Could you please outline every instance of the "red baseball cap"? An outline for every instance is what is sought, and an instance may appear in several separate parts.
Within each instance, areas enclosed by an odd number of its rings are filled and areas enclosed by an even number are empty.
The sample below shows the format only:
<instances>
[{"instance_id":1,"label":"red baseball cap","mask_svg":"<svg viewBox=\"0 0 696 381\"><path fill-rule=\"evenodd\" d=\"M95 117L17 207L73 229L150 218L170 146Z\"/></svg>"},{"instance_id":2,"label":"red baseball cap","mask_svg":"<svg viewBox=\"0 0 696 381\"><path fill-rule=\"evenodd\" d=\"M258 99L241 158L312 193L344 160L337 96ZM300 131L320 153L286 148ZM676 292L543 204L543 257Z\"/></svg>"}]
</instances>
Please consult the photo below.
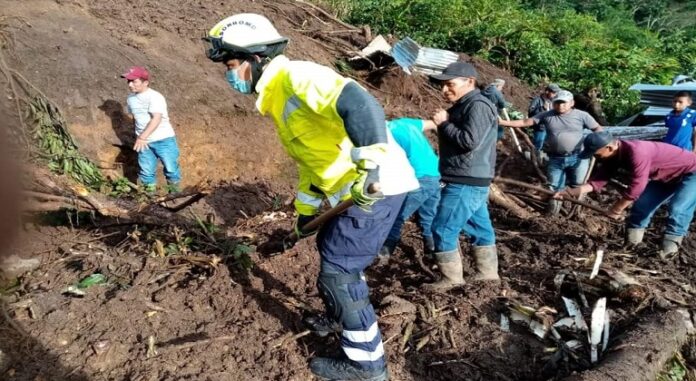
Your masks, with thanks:
<instances>
[{"instance_id":1,"label":"red baseball cap","mask_svg":"<svg viewBox=\"0 0 696 381\"><path fill-rule=\"evenodd\" d=\"M130 81L131 80L139 79L144 80L149 80L149 72L144 67L138 66L134 66L129 68L128 72L121 75L121 77L126 79Z\"/></svg>"}]
</instances>

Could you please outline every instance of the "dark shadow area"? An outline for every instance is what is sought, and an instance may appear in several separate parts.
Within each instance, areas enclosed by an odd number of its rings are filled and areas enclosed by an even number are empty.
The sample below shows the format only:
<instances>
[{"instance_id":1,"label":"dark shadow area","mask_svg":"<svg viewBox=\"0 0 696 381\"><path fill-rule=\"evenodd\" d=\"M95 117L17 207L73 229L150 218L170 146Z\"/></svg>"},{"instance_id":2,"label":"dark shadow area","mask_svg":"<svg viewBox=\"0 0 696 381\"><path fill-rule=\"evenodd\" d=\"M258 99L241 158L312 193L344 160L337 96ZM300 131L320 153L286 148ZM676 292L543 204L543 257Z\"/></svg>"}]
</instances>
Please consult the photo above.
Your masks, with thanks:
<instances>
[{"instance_id":1,"label":"dark shadow area","mask_svg":"<svg viewBox=\"0 0 696 381\"><path fill-rule=\"evenodd\" d=\"M289 219L293 213L291 204L293 198L287 194L279 193L268 182L260 181L253 183L230 181L216 186L205 199L208 204L222 220L215 223L225 226L232 226L241 220L247 220L264 213L283 212ZM266 222L268 227L278 226L274 223L283 219L279 217ZM260 228L266 233L265 225Z\"/></svg>"},{"instance_id":2,"label":"dark shadow area","mask_svg":"<svg viewBox=\"0 0 696 381\"><path fill-rule=\"evenodd\" d=\"M133 151L132 147L135 140L135 135L131 118L125 112L122 104L115 100L105 100L102 105L98 107L101 110L110 118L114 132L120 142L113 144L120 149L120 154L116 157L115 162L122 166L123 174L127 179L134 183L137 181L138 173L138 167L137 152Z\"/></svg>"},{"instance_id":3,"label":"dark shadow area","mask_svg":"<svg viewBox=\"0 0 696 381\"><path fill-rule=\"evenodd\" d=\"M255 265L248 273L241 271L236 266L228 264L229 273L232 280L241 286L244 294L251 296L256 302L260 310L269 316L276 319L283 327L287 335L303 332L306 328L302 322L302 318L308 314L320 313L324 311L307 310L307 306L290 306L294 303L298 302L303 304L309 299L310 295L298 295L284 283L268 272ZM329 337L321 338L312 334L297 339L308 352L303 354L307 356L314 352L323 353L333 350L338 350L337 337L333 340ZM252 277L260 279L262 287L255 287L252 283ZM264 360L271 355L272 351L265 350L264 357L256 360ZM293 343L291 339L282 345L289 345ZM283 295L282 299L276 296Z\"/></svg>"},{"instance_id":4,"label":"dark shadow area","mask_svg":"<svg viewBox=\"0 0 696 381\"><path fill-rule=\"evenodd\" d=\"M64 367L59 359L52 350L47 348L32 337L18 332L12 325L22 325L18 322L13 320L11 325L5 318L0 323L0 365L0 379L8 381L48 380L55 381L88 381L90 380L84 373Z\"/></svg>"}]
</instances>

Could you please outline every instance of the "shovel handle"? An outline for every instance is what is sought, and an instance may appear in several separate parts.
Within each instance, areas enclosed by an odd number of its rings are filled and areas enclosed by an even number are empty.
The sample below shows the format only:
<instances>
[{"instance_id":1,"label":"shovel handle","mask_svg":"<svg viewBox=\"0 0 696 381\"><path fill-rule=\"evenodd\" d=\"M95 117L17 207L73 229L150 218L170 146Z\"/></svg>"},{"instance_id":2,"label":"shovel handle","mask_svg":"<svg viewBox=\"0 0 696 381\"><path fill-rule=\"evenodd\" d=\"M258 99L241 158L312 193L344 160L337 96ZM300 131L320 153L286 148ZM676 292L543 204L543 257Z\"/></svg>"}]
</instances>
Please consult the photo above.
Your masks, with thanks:
<instances>
[{"instance_id":1,"label":"shovel handle","mask_svg":"<svg viewBox=\"0 0 696 381\"><path fill-rule=\"evenodd\" d=\"M313 219L313 220L306 224L301 228L302 232L310 232L318 228L318 227L337 215L343 212L355 204L352 198L341 202L337 205ZM375 194L381 192L381 184L377 182L369 184L368 191L371 194ZM284 242L296 242L299 238L294 231L284 238Z\"/></svg>"},{"instance_id":2,"label":"shovel handle","mask_svg":"<svg viewBox=\"0 0 696 381\"><path fill-rule=\"evenodd\" d=\"M315 229L332 218L341 213L349 208L354 204L352 198L347 200L343 201L334 207L313 219L313 220L303 226L301 230L304 232L316 230ZM291 232L286 238L286 240L294 241L298 239L298 238L295 232Z\"/></svg>"}]
</instances>

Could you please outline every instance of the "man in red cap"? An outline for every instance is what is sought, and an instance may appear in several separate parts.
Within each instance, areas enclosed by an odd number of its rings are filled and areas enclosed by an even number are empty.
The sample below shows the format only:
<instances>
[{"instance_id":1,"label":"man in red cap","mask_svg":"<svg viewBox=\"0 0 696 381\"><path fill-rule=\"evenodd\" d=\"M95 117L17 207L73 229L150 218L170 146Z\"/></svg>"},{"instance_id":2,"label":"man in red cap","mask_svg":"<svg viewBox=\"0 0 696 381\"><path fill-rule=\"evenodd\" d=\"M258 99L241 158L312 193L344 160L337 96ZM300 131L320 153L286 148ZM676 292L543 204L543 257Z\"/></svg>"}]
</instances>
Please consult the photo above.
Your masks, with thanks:
<instances>
[{"instance_id":1,"label":"man in red cap","mask_svg":"<svg viewBox=\"0 0 696 381\"><path fill-rule=\"evenodd\" d=\"M164 169L164 174L168 184L168 189L170 193L179 191L181 176L178 162L179 152L174 130L169 120L166 101L163 95L149 87L149 73L144 67L134 66L121 76L128 81L128 87L131 92L127 98L128 112L134 116L135 133L137 137L133 149L138 153L139 177L141 183L147 192L154 192L156 188L156 172L158 160L162 162Z\"/></svg>"}]
</instances>

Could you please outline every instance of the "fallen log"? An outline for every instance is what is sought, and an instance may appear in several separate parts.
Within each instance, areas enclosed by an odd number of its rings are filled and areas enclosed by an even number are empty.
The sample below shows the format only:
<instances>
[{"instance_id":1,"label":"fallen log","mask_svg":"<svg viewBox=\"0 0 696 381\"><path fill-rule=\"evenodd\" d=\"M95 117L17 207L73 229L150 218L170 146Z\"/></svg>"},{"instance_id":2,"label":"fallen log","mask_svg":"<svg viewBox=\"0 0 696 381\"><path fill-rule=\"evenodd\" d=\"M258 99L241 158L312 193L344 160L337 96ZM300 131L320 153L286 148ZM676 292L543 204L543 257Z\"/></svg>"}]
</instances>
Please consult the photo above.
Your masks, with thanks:
<instances>
[{"instance_id":1,"label":"fallen log","mask_svg":"<svg viewBox=\"0 0 696 381\"><path fill-rule=\"evenodd\" d=\"M615 138L619 138L625 140L661 140L667 134L667 128L660 126L604 126L603 130L610 132ZM589 134L590 130L585 130L585 134Z\"/></svg>"},{"instance_id":2,"label":"fallen log","mask_svg":"<svg viewBox=\"0 0 696 381\"><path fill-rule=\"evenodd\" d=\"M148 203L140 203L134 200L127 199L113 198L107 195L90 191L81 185L71 184L57 184L50 173L40 168L33 168L33 173L34 184L31 190L25 191L24 195L28 200L25 211L30 212L40 212L57 211L63 209L85 211L93 211L103 216L121 219L133 222L154 225L165 225L176 224L186 226L193 226L197 224L196 220L176 214L176 212L205 196L210 191L205 187L195 187L186 191L184 195L172 195L156 198ZM182 197L192 197L178 206L168 207L161 204L165 201L170 201Z\"/></svg>"},{"instance_id":3,"label":"fallen log","mask_svg":"<svg viewBox=\"0 0 696 381\"><path fill-rule=\"evenodd\" d=\"M650 315L647 319L636 326L624 337L621 349L609 353L597 368L567 377L565 381L654 381L663 367L686 342L690 335L694 334L694 327L689 313L685 310L673 310L661 315Z\"/></svg>"},{"instance_id":4,"label":"fallen log","mask_svg":"<svg viewBox=\"0 0 696 381\"><path fill-rule=\"evenodd\" d=\"M521 219L529 219L534 216L531 212L520 206L512 200L495 184L490 185L489 199L491 202L507 210L515 216Z\"/></svg>"},{"instance_id":5,"label":"fallen log","mask_svg":"<svg viewBox=\"0 0 696 381\"><path fill-rule=\"evenodd\" d=\"M500 177L499 176L494 178L494 183L506 184L511 185L517 186L529 189L550 196L554 196L555 192L545 188L516 180ZM585 202L572 198L566 198L568 197L562 199L595 211L602 214L605 214L607 209Z\"/></svg>"}]
</instances>

